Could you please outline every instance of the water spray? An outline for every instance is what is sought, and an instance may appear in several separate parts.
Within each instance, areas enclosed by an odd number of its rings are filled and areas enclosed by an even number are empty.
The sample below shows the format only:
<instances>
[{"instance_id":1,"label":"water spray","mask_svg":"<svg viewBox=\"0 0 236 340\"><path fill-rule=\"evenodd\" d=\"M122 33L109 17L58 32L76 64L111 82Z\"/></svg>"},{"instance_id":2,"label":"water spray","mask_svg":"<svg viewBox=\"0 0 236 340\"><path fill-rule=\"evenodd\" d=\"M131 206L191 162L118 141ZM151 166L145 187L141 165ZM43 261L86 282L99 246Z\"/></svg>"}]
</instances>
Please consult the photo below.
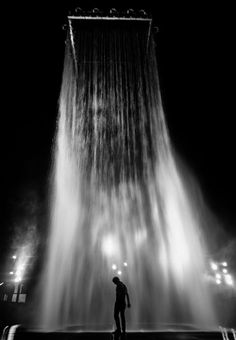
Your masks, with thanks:
<instances>
[{"instance_id":1,"label":"water spray","mask_svg":"<svg viewBox=\"0 0 236 340\"><path fill-rule=\"evenodd\" d=\"M51 222L43 285L42 309L40 313L42 324L47 330L79 323L89 330L92 324L109 330L111 317L108 309L100 310L103 303L113 304L113 295L110 288L112 275L124 276L136 305L136 310L130 317L130 325L136 326L145 323L154 329L161 322L187 322L206 327L216 325L209 286L205 279L207 246L202 237L202 221L184 178L179 169L174 157L163 110L157 68L156 47L151 27L152 19L143 11L137 13L130 9L124 14L113 9L105 13L95 9L88 13L79 8L68 16L68 30L54 160L54 180L51 207Z\"/></svg>"}]
</instances>

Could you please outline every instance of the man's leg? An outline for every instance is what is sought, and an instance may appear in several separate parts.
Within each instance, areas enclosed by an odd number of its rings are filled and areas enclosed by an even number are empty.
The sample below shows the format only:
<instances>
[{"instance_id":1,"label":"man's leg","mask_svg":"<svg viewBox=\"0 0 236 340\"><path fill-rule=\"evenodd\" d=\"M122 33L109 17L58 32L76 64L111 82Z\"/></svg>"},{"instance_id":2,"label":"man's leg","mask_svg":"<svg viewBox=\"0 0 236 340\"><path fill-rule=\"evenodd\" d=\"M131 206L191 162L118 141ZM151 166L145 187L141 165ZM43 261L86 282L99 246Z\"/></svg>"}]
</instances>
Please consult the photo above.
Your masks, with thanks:
<instances>
[{"instance_id":1,"label":"man's leg","mask_svg":"<svg viewBox=\"0 0 236 340\"><path fill-rule=\"evenodd\" d=\"M114 311L114 317L116 325L116 331L120 333L121 333L120 321L119 316L119 311L120 313L119 307L118 309L116 305L115 304Z\"/></svg>"},{"instance_id":2,"label":"man's leg","mask_svg":"<svg viewBox=\"0 0 236 340\"><path fill-rule=\"evenodd\" d=\"M126 327L125 312L125 308L122 308L120 311L121 318L122 332L125 333L126 331Z\"/></svg>"}]
</instances>

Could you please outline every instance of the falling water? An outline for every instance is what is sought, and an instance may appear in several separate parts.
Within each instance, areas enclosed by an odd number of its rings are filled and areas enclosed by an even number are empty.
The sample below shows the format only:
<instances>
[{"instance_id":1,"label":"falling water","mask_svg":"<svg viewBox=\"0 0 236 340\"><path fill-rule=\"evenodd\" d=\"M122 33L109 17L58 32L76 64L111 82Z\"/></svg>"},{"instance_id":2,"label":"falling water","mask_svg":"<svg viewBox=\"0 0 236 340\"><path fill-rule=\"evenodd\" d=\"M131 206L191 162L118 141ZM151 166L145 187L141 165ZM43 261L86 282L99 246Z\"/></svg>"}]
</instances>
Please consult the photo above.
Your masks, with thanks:
<instances>
[{"instance_id":1,"label":"falling water","mask_svg":"<svg viewBox=\"0 0 236 340\"><path fill-rule=\"evenodd\" d=\"M215 323L209 292L204 279L206 249L202 238L201 221L173 156L162 107L156 61L156 48L152 36L144 23L123 23L99 22L92 24L74 20L70 25L66 44L65 59L59 110L53 179L51 226L44 281L42 321L46 328L60 328L71 325L82 325L87 329L112 325L114 292L112 277L119 274L129 289L132 307L128 315L129 327L155 327L164 322L183 322L205 327Z\"/></svg>"}]
</instances>

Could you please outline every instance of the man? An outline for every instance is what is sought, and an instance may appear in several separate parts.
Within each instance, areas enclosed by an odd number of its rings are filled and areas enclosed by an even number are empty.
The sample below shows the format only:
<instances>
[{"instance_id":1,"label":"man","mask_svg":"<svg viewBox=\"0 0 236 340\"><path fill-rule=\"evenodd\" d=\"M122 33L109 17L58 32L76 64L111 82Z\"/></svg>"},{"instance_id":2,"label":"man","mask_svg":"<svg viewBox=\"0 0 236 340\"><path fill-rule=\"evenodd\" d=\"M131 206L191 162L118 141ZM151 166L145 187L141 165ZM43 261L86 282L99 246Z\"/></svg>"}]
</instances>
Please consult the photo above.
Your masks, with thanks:
<instances>
[{"instance_id":1,"label":"man","mask_svg":"<svg viewBox=\"0 0 236 340\"><path fill-rule=\"evenodd\" d=\"M116 299L114 309L114 317L116 324L116 330L113 334L121 334L120 320L119 316L120 314L121 320L122 331L124 335L126 331L125 308L126 308L126 298L127 300L127 305L129 309L131 307L128 293L127 288L120 280L119 277L114 277L112 281L116 286Z\"/></svg>"}]
</instances>

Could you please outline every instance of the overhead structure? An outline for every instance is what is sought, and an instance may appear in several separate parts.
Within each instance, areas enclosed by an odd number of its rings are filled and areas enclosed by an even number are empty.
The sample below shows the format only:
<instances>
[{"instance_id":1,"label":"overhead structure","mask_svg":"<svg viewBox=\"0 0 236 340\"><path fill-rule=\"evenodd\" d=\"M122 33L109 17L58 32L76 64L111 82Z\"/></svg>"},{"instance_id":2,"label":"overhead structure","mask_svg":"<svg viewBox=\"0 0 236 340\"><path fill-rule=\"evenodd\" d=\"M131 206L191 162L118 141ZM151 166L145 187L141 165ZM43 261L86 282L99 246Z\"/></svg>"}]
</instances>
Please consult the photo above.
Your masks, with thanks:
<instances>
[{"instance_id":1,"label":"overhead structure","mask_svg":"<svg viewBox=\"0 0 236 340\"><path fill-rule=\"evenodd\" d=\"M99 29L103 28L108 29L116 27L119 25L119 28L125 27L125 29L132 24L132 29L136 28L141 29L145 31L146 37L146 45L145 47L147 51L151 32L152 24L152 18L144 9L138 10L129 9L125 11L119 11L114 8L106 11L95 8L91 10L84 10L78 7L68 15L68 22L70 34L71 43L73 48L74 59L77 60L75 49L74 32L77 28L81 29L87 27L95 29Z\"/></svg>"},{"instance_id":2,"label":"overhead structure","mask_svg":"<svg viewBox=\"0 0 236 340\"><path fill-rule=\"evenodd\" d=\"M149 21L149 22L152 20L150 15L148 15L146 11L142 9L141 10L137 10L129 9L125 11L118 11L117 9L113 8L107 11L101 10L97 8L95 8L91 10L84 10L78 7L72 12L67 16L69 20L73 19L86 20L126 20L124 21L130 20Z\"/></svg>"}]
</instances>

